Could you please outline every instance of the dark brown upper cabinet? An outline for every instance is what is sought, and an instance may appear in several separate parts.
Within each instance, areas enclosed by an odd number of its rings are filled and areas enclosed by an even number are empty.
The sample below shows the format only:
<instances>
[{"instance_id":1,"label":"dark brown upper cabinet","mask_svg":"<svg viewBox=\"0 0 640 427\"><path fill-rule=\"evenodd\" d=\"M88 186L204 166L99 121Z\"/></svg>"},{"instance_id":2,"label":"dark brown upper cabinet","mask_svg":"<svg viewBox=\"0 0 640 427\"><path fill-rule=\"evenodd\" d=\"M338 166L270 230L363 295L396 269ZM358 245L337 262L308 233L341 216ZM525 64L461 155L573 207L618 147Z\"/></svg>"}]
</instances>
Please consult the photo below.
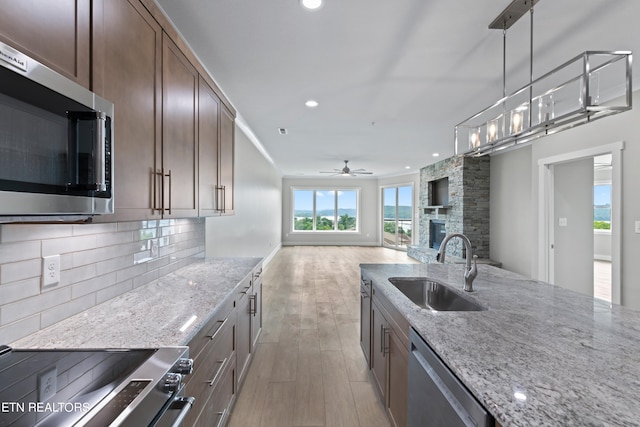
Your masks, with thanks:
<instances>
[{"instance_id":1,"label":"dark brown upper cabinet","mask_svg":"<svg viewBox=\"0 0 640 427\"><path fill-rule=\"evenodd\" d=\"M0 40L62 74L86 88L91 90L91 0L64 1L17 0L0 0Z\"/></svg>"}]
</instances>

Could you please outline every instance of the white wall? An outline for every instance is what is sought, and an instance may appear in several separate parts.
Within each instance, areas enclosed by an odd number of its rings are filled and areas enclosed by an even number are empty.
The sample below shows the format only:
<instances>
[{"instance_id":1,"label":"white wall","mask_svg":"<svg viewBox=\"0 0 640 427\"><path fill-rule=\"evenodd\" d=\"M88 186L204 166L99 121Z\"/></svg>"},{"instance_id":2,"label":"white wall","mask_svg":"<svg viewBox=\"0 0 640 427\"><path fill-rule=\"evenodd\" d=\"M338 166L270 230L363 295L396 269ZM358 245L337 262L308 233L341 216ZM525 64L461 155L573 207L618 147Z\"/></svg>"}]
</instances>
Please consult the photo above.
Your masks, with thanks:
<instances>
[{"instance_id":1,"label":"white wall","mask_svg":"<svg viewBox=\"0 0 640 427\"><path fill-rule=\"evenodd\" d=\"M494 156L492 160L492 174L491 203L492 229L491 248L492 258L505 262L504 267L529 276L534 276L533 272L537 271L538 255L538 200L538 160L544 158L621 141L626 144L622 154L622 222L621 226L622 246L621 301L623 305L640 309L640 264L636 261L640 256L640 234L636 234L634 230L635 221L640 221L640 198L637 191L637 185L640 181L640 125L640 112L637 107L630 111L542 138L536 141L528 148L524 148ZM500 181L520 180L523 185L517 190L509 184L500 184L508 187L505 194L496 194L494 187L500 175ZM519 211L518 203L530 204L530 211L517 220L508 218L516 215L513 210ZM636 106L640 105L640 92L636 91L633 97L633 102ZM517 166L523 166L529 157L528 173ZM498 234L494 232L496 225L503 228ZM531 233L522 232L523 228L531 229ZM518 251L518 254L506 254L511 250ZM516 235L520 238L507 238L511 234ZM527 261L532 265L526 268ZM505 221L494 224L501 219ZM523 246L530 249L523 250Z\"/></svg>"},{"instance_id":2,"label":"white wall","mask_svg":"<svg viewBox=\"0 0 640 427\"><path fill-rule=\"evenodd\" d=\"M206 256L258 256L267 258L273 255L280 246L282 217L282 175L260 152L240 128L235 128L235 160L234 201L235 215L206 218Z\"/></svg>"},{"instance_id":3,"label":"white wall","mask_svg":"<svg viewBox=\"0 0 640 427\"><path fill-rule=\"evenodd\" d=\"M534 209L532 194L532 178L531 147L529 146L504 154L492 156L490 166L490 258L501 262L503 268L522 274L529 277L533 276L532 258L534 249L531 242L537 241L531 226L533 220L532 213Z\"/></svg>"}]
</instances>

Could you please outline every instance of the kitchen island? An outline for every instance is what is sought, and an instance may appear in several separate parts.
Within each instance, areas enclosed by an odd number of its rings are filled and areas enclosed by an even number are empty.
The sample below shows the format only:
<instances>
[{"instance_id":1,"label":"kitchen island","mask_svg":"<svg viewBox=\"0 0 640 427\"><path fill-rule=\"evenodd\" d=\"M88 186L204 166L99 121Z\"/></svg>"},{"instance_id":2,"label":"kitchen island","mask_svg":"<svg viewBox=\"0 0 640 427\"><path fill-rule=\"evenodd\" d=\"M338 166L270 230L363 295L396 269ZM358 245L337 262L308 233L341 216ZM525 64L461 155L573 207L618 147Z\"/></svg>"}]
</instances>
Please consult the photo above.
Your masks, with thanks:
<instances>
[{"instance_id":1,"label":"kitchen island","mask_svg":"<svg viewBox=\"0 0 640 427\"><path fill-rule=\"evenodd\" d=\"M542 282L531 280L519 275L487 265L479 265L473 293L468 295L488 310L460 312L432 311L418 307L388 281L389 277L426 277L443 282L462 292L464 266L441 264L361 264L362 271L373 281L375 290L382 292L454 373L502 426L596 426L605 425L628 426L640 425L640 325L640 313Z\"/></svg>"},{"instance_id":2,"label":"kitchen island","mask_svg":"<svg viewBox=\"0 0 640 427\"><path fill-rule=\"evenodd\" d=\"M197 258L190 264L176 271L42 330L10 344L13 348L152 348L166 346L187 345L197 333L203 328L219 307L262 260L262 258Z\"/></svg>"}]
</instances>

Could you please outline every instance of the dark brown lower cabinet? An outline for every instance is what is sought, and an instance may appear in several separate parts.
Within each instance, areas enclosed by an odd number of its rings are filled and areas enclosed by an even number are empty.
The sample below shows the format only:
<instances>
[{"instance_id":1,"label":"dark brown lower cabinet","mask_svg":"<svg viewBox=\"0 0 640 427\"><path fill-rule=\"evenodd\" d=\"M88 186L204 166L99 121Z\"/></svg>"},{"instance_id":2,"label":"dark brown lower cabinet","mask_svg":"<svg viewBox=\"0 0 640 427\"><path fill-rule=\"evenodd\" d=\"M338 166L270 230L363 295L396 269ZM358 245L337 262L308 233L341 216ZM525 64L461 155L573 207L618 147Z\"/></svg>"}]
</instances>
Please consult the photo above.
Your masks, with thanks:
<instances>
[{"instance_id":1,"label":"dark brown lower cabinet","mask_svg":"<svg viewBox=\"0 0 640 427\"><path fill-rule=\"evenodd\" d=\"M209 427L212 426L217 427L225 425L229 417L232 404L236 396L236 358L229 360L229 369L226 369L223 377L213 390L209 404L203 410L195 426Z\"/></svg>"},{"instance_id":2,"label":"dark brown lower cabinet","mask_svg":"<svg viewBox=\"0 0 640 427\"><path fill-rule=\"evenodd\" d=\"M190 343L190 355L194 360L194 372L186 378L185 395L195 397L195 403L185 419L185 425L196 426L224 425L236 393L235 377L236 367L236 317L235 302L233 298L226 302L202 331ZM211 424L213 418L221 420L219 424ZM227 383L230 376L233 382L231 388Z\"/></svg>"},{"instance_id":3,"label":"dark brown lower cabinet","mask_svg":"<svg viewBox=\"0 0 640 427\"><path fill-rule=\"evenodd\" d=\"M408 381L408 349L395 331L390 330L388 334L388 362L389 366L388 379L388 393L387 408L393 424L396 426L407 426Z\"/></svg>"},{"instance_id":4,"label":"dark brown lower cabinet","mask_svg":"<svg viewBox=\"0 0 640 427\"><path fill-rule=\"evenodd\" d=\"M385 346L388 327L386 320L382 314L379 306L374 300L371 307L371 342L372 346L371 359L371 368L374 379L383 400L386 402L387 394L387 351Z\"/></svg>"},{"instance_id":5,"label":"dark brown lower cabinet","mask_svg":"<svg viewBox=\"0 0 640 427\"><path fill-rule=\"evenodd\" d=\"M248 277L240 286L237 301L237 309L238 313L237 322L238 327L237 334L237 360L238 382L242 382L248 369L252 346L250 304L251 282Z\"/></svg>"},{"instance_id":6,"label":"dark brown lower cabinet","mask_svg":"<svg viewBox=\"0 0 640 427\"><path fill-rule=\"evenodd\" d=\"M361 317L360 334L360 343L368 366L371 367L371 285L371 281L362 276L361 280L360 297L360 313Z\"/></svg>"},{"instance_id":7,"label":"dark brown lower cabinet","mask_svg":"<svg viewBox=\"0 0 640 427\"><path fill-rule=\"evenodd\" d=\"M384 404L393 426L398 427L405 427L407 423L408 370L409 342L408 338L409 324L381 293L376 291L375 282L371 284L372 290L370 320L367 319L366 313L361 316L361 332L367 329L367 322L370 326L370 364L373 377L381 398Z\"/></svg>"}]
</instances>

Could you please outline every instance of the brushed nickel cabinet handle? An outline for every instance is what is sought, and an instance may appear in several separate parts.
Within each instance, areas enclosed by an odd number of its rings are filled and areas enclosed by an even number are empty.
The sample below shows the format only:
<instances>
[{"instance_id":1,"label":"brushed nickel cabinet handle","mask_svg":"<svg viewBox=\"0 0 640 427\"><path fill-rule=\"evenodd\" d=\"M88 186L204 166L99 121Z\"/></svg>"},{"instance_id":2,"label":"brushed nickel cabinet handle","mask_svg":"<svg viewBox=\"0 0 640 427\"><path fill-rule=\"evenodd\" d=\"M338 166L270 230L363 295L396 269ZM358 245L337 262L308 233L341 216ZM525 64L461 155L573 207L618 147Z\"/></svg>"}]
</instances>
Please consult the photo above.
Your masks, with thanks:
<instances>
[{"instance_id":1,"label":"brushed nickel cabinet handle","mask_svg":"<svg viewBox=\"0 0 640 427\"><path fill-rule=\"evenodd\" d=\"M152 199L152 213L158 211L162 212L162 207L158 207L158 184L157 186L158 179L163 179L163 171L155 170L151 169L152 183L152 193L153 191Z\"/></svg>"},{"instance_id":2,"label":"brushed nickel cabinet handle","mask_svg":"<svg viewBox=\"0 0 640 427\"><path fill-rule=\"evenodd\" d=\"M389 346L387 342L387 337L389 336L390 330L389 328L383 328L383 336L382 340L383 344L383 354L389 354Z\"/></svg>"},{"instance_id":3,"label":"brushed nickel cabinet handle","mask_svg":"<svg viewBox=\"0 0 640 427\"><path fill-rule=\"evenodd\" d=\"M167 176L169 180L169 198L168 196L169 203L168 212L170 216L172 213L172 173L171 168L166 176Z\"/></svg>"},{"instance_id":4,"label":"brushed nickel cabinet handle","mask_svg":"<svg viewBox=\"0 0 640 427\"><path fill-rule=\"evenodd\" d=\"M224 192L224 186L222 185L217 185L215 186L216 190L216 205L215 210L218 212L223 213L225 212L224 205L225 201Z\"/></svg>"},{"instance_id":5,"label":"brushed nickel cabinet handle","mask_svg":"<svg viewBox=\"0 0 640 427\"><path fill-rule=\"evenodd\" d=\"M207 381L211 387L216 383L218 378L226 365L228 358L226 358L222 360L218 360L216 363L220 364L220 367L216 372L213 379L209 381Z\"/></svg>"},{"instance_id":6,"label":"brushed nickel cabinet handle","mask_svg":"<svg viewBox=\"0 0 640 427\"><path fill-rule=\"evenodd\" d=\"M257 293L254 294L249 296L250 300L250 310L249 314L254 316L255 318L257 311Z\"/></svg>"},{"instance_id":7,"label":"brushed nickel cabinet handle","mask_svg":"<svg viewBox=\"0 0 640 427\"><path fill-rule=\"evenodd\" d=\"M226 185L223 185L221 186L222 190L222 212L225 213L226 213Z\"/></svg>"},{"instance_id":8,"label":"brushed nickel cabinet handle","mask_svg":"<svg viewBox=\"0 0 640 427\"><path fill-rule=\"evenodd\" d=\"M221 412L219 412L215 415L217 415L220 417L218 422L216 425L216 427L221 427L222 425L222 423L225 418L228 408L226 408Z\"/></svg>"},{"instance_id":9,"label":"brushed nickel cabinet handle","mask_svg":"<svg viewBox=\"0 0 640 427\"><path fill-rule=\"evenodd\" d=\"M228 317L223 320L218 320L217 322L222 324L216 329L216 331L212 334L206 336L211 339L209 340L214 340L220 332L223 329L229 318L230 317Z\"/></svg>"}]
</instances>

